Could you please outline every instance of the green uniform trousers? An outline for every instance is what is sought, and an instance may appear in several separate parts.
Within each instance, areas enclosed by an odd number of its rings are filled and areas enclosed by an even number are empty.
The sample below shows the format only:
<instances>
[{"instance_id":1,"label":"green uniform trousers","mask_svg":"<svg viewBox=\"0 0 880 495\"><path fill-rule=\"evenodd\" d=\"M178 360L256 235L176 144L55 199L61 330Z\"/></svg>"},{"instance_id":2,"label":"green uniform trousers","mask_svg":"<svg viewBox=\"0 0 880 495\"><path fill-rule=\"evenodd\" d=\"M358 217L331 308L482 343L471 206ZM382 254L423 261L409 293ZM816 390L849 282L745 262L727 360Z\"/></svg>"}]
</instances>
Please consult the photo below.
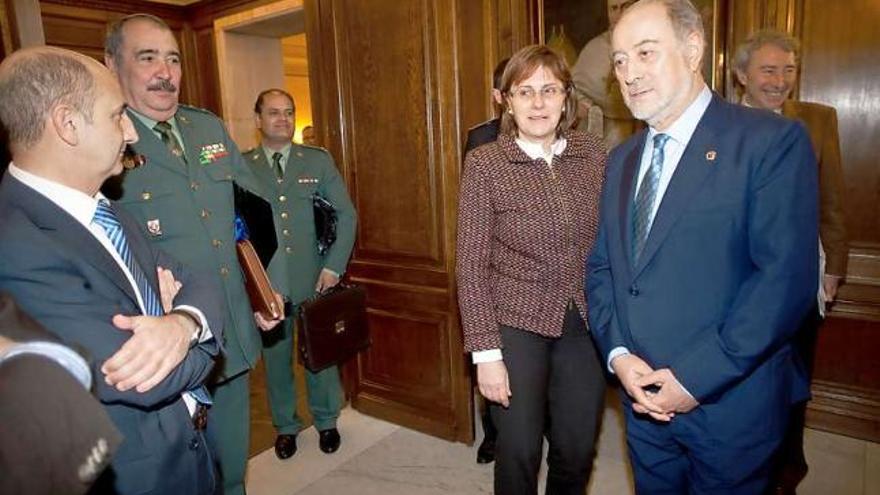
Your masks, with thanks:
<instances>
[{"instance_id":1,"label":"green uniform trousers","mask_svg":"<svg viewBox=\"0 0 880 495\"><path fill-rule=\"evenodd\" d=\"M296 386L293 375L293 359L294 345L293 318L289 318L284 321L280 331L264 334L264 346L262 352L264 358L269 402L273 424L279 434L296 434L304 427L296 411ZM314 374L306 369L306 380L309 409L314 419L315 425L319 431L334 428L342 405L342 390L337 366L333 366Z\"/></svg>"},{"instance_id":2,"label":"green uniform trousers","mask_svg":"<svg viewBox=\"0 0 880 495\"><path fill-rule=\"evenodd\" d=\"M208 426L209 432L215 443L225 495L245 495L245 475L248 459L250 410L249 403L249 370L216 385L213 391L214 403L210 409Z\"/></svg>"}]
</instances>

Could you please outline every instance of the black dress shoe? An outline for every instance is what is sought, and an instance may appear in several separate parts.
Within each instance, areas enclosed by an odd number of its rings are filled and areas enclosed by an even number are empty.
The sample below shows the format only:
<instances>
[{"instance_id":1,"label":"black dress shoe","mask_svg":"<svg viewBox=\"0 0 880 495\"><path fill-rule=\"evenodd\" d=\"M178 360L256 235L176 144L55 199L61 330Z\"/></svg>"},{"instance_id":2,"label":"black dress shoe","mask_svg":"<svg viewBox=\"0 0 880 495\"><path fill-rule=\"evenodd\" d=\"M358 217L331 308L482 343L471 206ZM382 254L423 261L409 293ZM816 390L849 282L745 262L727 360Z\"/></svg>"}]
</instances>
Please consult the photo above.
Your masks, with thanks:
<instances>
[{"instance_id":1,"label":"black dress shoe","mask_svg":"<svg viewBox=\"0 0 880 495\"><path fill-rule=\"evenodd\" d=\"M495 458L495 439L486 437L483 440L478 449L477 456L477 463L481 464L485 464L494 462Z\"/></svg>"},{"instance_id":2,"label":"black dress shoe","mask_svg":"<svg viewBox=\"0 0 880 495\"><path fill-rule=\"evenodd\" d=\"M275 450L276 456L280 459L285 459L289 458L295 454L297 450L296 439L296 435L286 434L282 434L277 436L275 444Z\"/></svg>"},{"instance_id":3,"label":"black dress shoe","mask_svg":"<svg viewBox=\"0 0 880 495\"><path fill-rule=\"evenodd\" d=\"M328 454L336 452L340 446L341 440L340 434L336 428L332 428L327 430L319 431L319 444L321 451Z\"/></svg>"}]
</instances>

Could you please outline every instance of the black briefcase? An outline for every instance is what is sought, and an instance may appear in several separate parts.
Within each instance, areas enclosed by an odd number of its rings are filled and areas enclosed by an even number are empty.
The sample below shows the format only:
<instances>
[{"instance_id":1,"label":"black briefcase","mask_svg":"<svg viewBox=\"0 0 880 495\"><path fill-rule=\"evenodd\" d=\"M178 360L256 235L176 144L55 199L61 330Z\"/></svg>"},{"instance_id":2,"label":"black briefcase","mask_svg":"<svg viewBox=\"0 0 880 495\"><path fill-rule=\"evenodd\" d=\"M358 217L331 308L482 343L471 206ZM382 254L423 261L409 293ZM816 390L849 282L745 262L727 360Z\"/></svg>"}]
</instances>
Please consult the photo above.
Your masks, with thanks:
<instances>
[{"instance_id":1,"label":"black briefcase","mask_svg":"<svg viewBox=\"0 0 880 495\"><path fill-rule=\"evenodd\" d=\"M349 359L370 344L366 313L366 290L361 286L340 284L330 289L316 295L300 304L297 315L298 343L303 365L313 373L333 365L339 364Z\"/></svg>"}]
</instances>

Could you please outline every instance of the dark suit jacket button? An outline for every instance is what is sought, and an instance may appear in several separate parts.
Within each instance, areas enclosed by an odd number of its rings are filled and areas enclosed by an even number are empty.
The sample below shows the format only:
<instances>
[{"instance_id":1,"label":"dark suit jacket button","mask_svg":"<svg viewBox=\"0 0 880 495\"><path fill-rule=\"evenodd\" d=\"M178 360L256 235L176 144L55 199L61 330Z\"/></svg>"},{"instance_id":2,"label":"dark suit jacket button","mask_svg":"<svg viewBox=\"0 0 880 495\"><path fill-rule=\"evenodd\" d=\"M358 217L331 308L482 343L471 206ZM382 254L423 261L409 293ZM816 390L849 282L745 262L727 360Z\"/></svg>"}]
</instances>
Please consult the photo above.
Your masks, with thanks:
<instances>
[{"instance_id":1,"label":"dark suit jacket button","mask_svg":"<svg viewBox=\"0 0 880 495\"><path fill-rule=\"evenodd\" d=\"M634 285L630 287L629 292L631 296L636 297L641 293L636 285Z\"/></svg>"},{"instance_id":2,"label":"dark suit jacket button","mask_svg":"<svg viewBox=\"0 0 880 495\"><path fill-rule=\"evenodd\" d=\"M189 449L194 450L198 449L199 445L199 439L196 437L192 439L189 445Z\"/></svg>"}]
</instances>

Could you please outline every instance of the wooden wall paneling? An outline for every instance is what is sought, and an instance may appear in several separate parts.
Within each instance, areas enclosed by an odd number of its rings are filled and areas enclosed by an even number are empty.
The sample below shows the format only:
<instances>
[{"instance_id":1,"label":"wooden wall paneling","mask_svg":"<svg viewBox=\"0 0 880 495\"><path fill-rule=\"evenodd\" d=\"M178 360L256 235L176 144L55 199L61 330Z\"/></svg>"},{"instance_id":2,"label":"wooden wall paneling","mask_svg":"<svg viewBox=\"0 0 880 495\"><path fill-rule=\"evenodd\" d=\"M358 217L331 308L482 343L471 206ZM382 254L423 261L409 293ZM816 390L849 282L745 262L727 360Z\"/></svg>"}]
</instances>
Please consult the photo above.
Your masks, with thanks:
<instances>
[{"instance_id":1,"label":"wooden wall paneling","mask_svg":"<svg viewBox=\"0 0 880 495\"><path fill-rule=\"evenodd\" d=\"M809 0L792 0L795 9L794 26L800 26L802 49L799 99L823 103L835 107L838 113L841 153L845 179L844 204L850 241L850 260L846 282L841 288L837 301L821 332L814 376L814 399L810 406L810 426L880 442L880 374L876 365L880 347L880 169L874 144L880 132L880 97L876 90L876 82L880 77L880 68L874 59L880 36L876 28L880 20L880 9L874 0L843 0L836 2Z\"/></svg>"},{"instance_id":2,"label":"wooden wall paneling","mask_svg":"<svg viewBox=\"0 0 880 495\"><path fill-rule=\"evenodd\" d=\"M492 0L475 1L471 0L457 0L457 9L464 22L482 25L483 29L460 30L458 42L461 68L462 73L471 74L460 86L460 103L459 108L462 124L459 135L459 143L465 143L468 129L493 117L494 110L491 96L492 80L491 74L499 59L493 43L487 42L487 38L492 38Z\"/></svg>"},{"instance_id":3,"label":"wooden wall paneling","mask_svg":"<svg viewBox=\"0 0 880 495\"><path fill-rule=\"evenodd\" d=\"M3 0L0 6L0 31L2 31L2 42L0 42L0 58L22 47L35 46L44 44L45 37L40 19L40 5L38 0Z\"/></svg>"}]
</instances>

